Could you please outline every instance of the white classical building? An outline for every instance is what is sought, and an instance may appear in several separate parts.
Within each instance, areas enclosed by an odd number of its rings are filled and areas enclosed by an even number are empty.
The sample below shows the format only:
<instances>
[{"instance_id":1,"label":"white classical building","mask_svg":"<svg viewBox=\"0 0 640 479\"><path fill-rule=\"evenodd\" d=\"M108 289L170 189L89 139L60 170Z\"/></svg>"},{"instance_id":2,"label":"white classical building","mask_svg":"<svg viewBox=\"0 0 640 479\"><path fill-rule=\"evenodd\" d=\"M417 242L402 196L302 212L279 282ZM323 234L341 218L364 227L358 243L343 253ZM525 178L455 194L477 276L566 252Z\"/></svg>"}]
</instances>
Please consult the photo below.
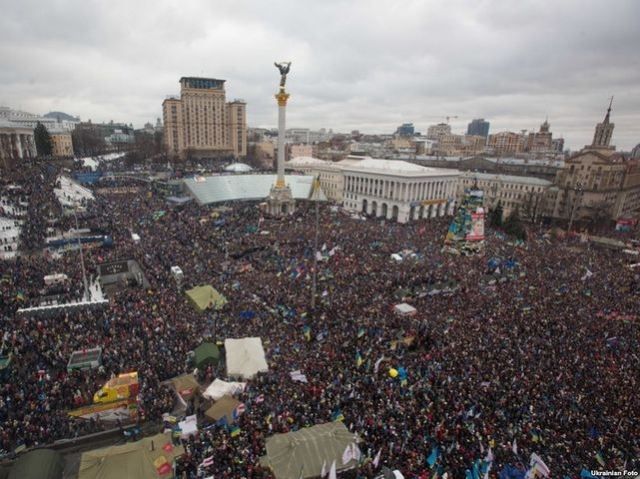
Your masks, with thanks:
<instances>
[{"instance_id":1,"label":"white classical building","mask_svg":"<svg viewBox=\"0 0 640 479\"><path fill-rule=\"evenodd\" d=\"M454 211L459 170L423 167L415 164L397 160L387 160L366 158L351 166L343 166L342 171L344 179L343 204L346 210L361 211L372 216L396 220L401 223L419 219L453 214Z\"/></svg>"},{"instance_id":2,"label":"white classical building","mask_svg":"<svg viewBox=\"0 0 640 479\"><path fill-rule=\"evenodd\" d=\"M342 204L347 211L362 212L373 216L397 220L402 223L413 220L453 214L459 174L458 170L439 168L429 168L398 160L386 160L367 157L350 156L340 162L331 162L308 157L293 158L285 168L317 176L327 199Z\"/></svg>"},{"instance_id":3,"label":"white classical building","mask_svg":"<svg viewBox=\"0 0 640 479\"><path fill-rule=\"evenodd\" d=\"M33 129L23 127L12 123L0 117L0 169L15 166L24 160L36 157Z\"/></svg>"}]
</instances>

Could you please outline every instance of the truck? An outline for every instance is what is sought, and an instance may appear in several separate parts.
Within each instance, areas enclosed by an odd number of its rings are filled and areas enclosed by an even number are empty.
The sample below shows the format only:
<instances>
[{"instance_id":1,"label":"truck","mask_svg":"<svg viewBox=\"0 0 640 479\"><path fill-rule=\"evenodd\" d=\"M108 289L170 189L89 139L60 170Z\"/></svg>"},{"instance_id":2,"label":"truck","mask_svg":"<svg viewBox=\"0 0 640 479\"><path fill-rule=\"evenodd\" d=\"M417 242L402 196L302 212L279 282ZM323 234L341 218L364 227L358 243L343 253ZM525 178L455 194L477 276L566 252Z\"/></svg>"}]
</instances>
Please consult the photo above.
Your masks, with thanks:
<instances>
[{"instance_id":1,"label":"truck","mask_svg":"<svg viewBox=\"0 0 640 479\"><path fill-rule=\"evenodd\" d=\"M93 401L94 404L104 404L136 397L139 391L138 372L128 372L130 373L125 373L111 379L101 388L94 394Z\"/></svg>"}]
</instances>

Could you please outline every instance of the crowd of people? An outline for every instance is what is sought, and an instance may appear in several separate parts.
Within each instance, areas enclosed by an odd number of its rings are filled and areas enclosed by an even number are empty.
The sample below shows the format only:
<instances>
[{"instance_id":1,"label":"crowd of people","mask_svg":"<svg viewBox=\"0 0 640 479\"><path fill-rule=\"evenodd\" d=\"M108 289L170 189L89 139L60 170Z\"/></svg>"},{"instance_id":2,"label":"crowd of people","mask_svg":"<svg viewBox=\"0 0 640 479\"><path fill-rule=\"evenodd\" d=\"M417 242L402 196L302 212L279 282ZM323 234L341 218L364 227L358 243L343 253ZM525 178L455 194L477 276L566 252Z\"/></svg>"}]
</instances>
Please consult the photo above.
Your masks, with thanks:
<instances>
[{"instance_id":1,"label":"crowd of people","mask_svg":"<svg viewBox=\"0 0 640 479\"><path fill-rule=\"evenodd\" d=\"M71 420L66 411L91 402L93 393L113 374L137 370L141 381L140 420L157 421L174 407L175 395L162 381L193 369L187 355L206 338L261 337L264 344L270 371L253 378L238 399L247 405L234 438L224 427L207 428L185 442L186 453L177 466L181 477L252 478L273 477L259 463L266 437L337 419L359 436L363 459L357 469L340 474L344 478L374 477L382 464L400 470L407 478L463 477L478 459L494 456L488 477L496 477L506 464L525 468L532 452L543 458L554 476L577 477L582 469L638 470L640 466L639 331L638 275L618 252L592 248L576 240L556 240L537 227L529 231L527 243L517 244L498 232L488 231L483 255L459 256L441 252L449 218L433 218L404 225L376 220L361 221L325 204L320 207L316 308L311 310L315 225L314 205L301 201L294 215L282 220L265 217L256 204L242 203L220 208L189 204L173 208L141 182L140 190L98 194L79 226L109 231L115 246L85 252L86 269L94 275L100 263L134 258L143 269L150 288L128 288L113 294L106 310L70 311L49 317L15 315L17 309L38 296L45 274L65 273L76 286L83 283L75 252L58 257L32 254L1 263L0 304L2 354L12 353L13 362L0 388L0 447L7 452L22 444L32 446L101 429L100 422ZM199 313L186 298L181 288L210 283L229 300L222 311ZM39 215L56 209L51 191L55 177L43 175L37 188L28 189L29 211ZM102 368L68 373L65 367L72 351L98 346L103 347ZM41 225L23 232L29 247L42 244ZM426 294L429 284L454 283L457 289L446 294ZM414 316L397 316L392 307L405 300L418 310ZM510 261L499 273L486 270L490 257ZM183 284L178 286L169 268L179 266L185 274ZM389 256L405 249L417 254L397 262ZM302 370L309 383L291 381L292 370ZM390 376L391 368L407 371L402 378ZM225 380L224 366L212 373ZM212 464L199 468L204 459L213 456ZM30 224L40 225L42 220L29 218Z\"/></svg>"}]
</instances>

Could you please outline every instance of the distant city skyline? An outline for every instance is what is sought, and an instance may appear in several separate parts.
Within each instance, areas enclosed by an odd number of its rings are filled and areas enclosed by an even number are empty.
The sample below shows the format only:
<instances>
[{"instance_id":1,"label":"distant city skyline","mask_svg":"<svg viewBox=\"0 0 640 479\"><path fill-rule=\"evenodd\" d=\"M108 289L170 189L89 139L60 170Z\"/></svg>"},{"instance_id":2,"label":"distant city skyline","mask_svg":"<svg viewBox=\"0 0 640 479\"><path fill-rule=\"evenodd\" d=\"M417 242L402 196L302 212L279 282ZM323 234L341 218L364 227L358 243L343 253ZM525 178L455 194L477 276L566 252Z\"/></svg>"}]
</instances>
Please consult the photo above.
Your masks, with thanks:
<instances>
[{"instance_id":1,"label":"distant city skyline","mask_svg":"<svg viewBox=\"0 0 640 479\"><path fill-rule=\"evenodd\" d=\"M603 119L610 95L615 95L611 120L616 125L612 142L620 150L631 150L640 140L640 54L635 46L640 43L640 2L622 0L611 2L569 0L557 3L488 1L473 3L458 1L395 4L381 1L331 1L310 5L282 0L266 6L256 1L125 2L105 3L94 1L9 2L1 0L3 14L0 19L0 105L40 114L57 110L97 122L127 122L138 128L162 116L160 105L167 95L176 93L180 76L204 76L228 80L227 98L246 100L248 126L274 128L278 122L274 95L279 80L272 61L292 60L287 86L291 94L287 120L290 127L323 128L347 133L353 130L374 134L393 133L402 123L413 123L420 133L449 116L453 133L463 134L472 118L484 118L491 123L491 132L536 130L547 117L555 137L564 137L566 147L576 151L592 141L594 125Z\"/></svg>"}]
</instances>

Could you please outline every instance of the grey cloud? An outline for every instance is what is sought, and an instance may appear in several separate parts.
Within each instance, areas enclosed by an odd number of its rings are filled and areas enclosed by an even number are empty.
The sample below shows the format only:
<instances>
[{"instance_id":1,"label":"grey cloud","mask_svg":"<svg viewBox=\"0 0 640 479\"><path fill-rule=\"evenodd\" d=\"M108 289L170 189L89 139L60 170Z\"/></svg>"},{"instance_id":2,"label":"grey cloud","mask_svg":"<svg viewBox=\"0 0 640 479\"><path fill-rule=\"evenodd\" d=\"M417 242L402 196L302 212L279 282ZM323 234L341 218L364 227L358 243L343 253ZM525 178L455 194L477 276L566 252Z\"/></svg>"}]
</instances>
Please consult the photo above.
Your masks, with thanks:
<instances>
[{"instance_id":1,"label":"grey cloud","mask_svg":"<svg viewBox=\"0 0 640 479\"><path fill-rule=\"evenodd\" d=\"M287 58L294 62L288 83L292 94L289 111L289 125L378 132L392 132L400 122L413 121L420 130L450 114L460 116L451 122L455 131L463 131L471 117L486 117L492 124L492 131L537 128L547 114L555 134L563 134L570 147L577 148L590 141L594 124L603 117L608 95L616 94L613 117L616 124L614 139L619 148L630 148L640 140L640 57L639 2L624 0L606 2L571 0L560 2L524 0L440 1L327 0L322 2L277 1L134 1L54 0L49 2L0 0L0 103L36 112L60 109L96 121L114 119L140 125L160 115L163 97L178 92L178 79L184 75L202 75L227 79L227 96L246 99L251 126L275 126L277 74L271 62Z\"/></svg>"}]
</instances>

